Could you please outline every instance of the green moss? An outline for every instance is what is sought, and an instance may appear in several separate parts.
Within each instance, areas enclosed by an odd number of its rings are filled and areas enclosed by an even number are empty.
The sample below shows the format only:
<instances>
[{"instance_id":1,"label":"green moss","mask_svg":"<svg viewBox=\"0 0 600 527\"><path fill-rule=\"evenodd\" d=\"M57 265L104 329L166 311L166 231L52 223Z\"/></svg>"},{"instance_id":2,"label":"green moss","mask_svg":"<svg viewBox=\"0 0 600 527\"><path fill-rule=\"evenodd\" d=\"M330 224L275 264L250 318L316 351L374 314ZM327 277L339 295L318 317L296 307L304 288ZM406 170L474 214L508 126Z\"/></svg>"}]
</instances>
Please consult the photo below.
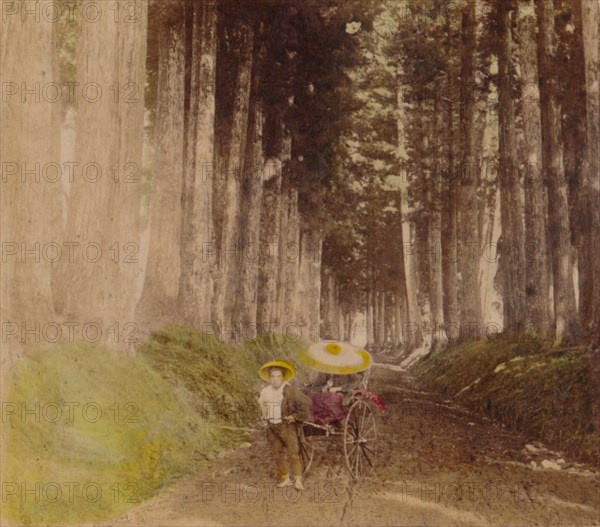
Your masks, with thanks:
<instances>
[{"instance_id":1,"label":"green moss","mask_svg":"<svg viewBox=\"0 0 600 527\"><path fill-rule=\"evenodd\" d=\"M498 339L491 341L479 341L437 351L429 355L413 368L416 375L423 380L427 387L448 396L452 396L459 402L470 408L481 411L515 429L532 435L557 449L564 450L584 461L596 463L600 454L600 439L591 426L594 400L592 380L588 362L581 349L571 348L558 353L547 348L542 341L533 340L525 342L508 339Z\"/></svg>"},{"instance_id":2,"label":"green moss","mask_svg":"<svg viewBox=\"0 0 600 527\"><path fill-rule=\"evenodd\" d=\"M211 447L213 436L219 432L195 414L187 402L172 391L170 385L141 357L132 358L102 347L80 344L35 351L16 363L9 373L7 396L2 408L8 455L2 466L3 490L12 493L16 484L19 492L4 496L3 513L7 519L34 525L79 523L118 514L133 506L129 500L142 500L172 477L184 473L190 465L198 466L204 450ZM128 485L127 499L119 489ZM86 484L88 493L81 492Z\"/></svg>"},{"instance_id":3,"label":"green moss","mask_svg":"<svg viewBox=\"0 0 600 527\"><path fill-rule=\"evenodd\" d=\"M25 525L79 525L116 516L125 512L180 475L200 469L220 451L247 439L248 430L258 415L256 392L263 385L257 374L261 363L277 358L293 360L300 345L278 337L263 337L242 346L227 345L208 335L181 326L167 326L142 345L135 358L112 350L87 344L60 345L30 353L7 373L7 389L2 411L6 456L2 464L3 517L9 522ZM301 379L306 373L301 369L298 373Z\"/></svg>"},{"instance_id":4,"label":"green moss","mask_svg":"<svg viewBox=\"0 0 600 527\"><path fill-rule=\"evenodd\" d=\"M139 353L147 359L149 363L176 387L182 387L193 395L190 402L200 414L227 424L249 425L259 417L256 401L257 390L263 385L257 374L261 365L270 360L281 359L290 361L296 366L299 379L305 378L306 371L296 363L295 358L302 343L296 343L280 336L263 336L239 346L226 344L213 337L182 326L167 325L140 348Z\"/></svg>"}]
</instances>

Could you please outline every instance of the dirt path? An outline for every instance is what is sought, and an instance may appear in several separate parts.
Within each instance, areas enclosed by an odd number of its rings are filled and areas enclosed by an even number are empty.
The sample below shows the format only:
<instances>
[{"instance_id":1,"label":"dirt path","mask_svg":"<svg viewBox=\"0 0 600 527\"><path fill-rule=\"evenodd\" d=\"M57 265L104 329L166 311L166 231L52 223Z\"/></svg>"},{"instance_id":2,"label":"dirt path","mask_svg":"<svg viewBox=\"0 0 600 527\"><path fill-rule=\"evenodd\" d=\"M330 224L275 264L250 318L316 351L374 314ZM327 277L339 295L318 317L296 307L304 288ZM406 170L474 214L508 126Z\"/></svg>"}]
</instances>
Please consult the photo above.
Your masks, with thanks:
<instances>
[{"instance_id":1,"label":"dirt path","mask_svg":"<svg viewBox=\"0 0 600 527\"><path fill-rule=\"evenodd\" d=\"M600 525L600 474L561 455L448 402L433 394L421 391L407 374L395 368L380 366L374 368L370 388L388 404L388 414L378 416L379 436L378 468L375 475L360 484L353 483L348 477L340 451L341 443L334 440L317 452L313 468L305 480L306 491L275 489L264 433L253 433L251 445L221 454L206 472L184 478L154 498L142 504L125 516L102 524L118 526L298 526L446 526L496 525L513 526Z\"/></svg>"}]
</instances>

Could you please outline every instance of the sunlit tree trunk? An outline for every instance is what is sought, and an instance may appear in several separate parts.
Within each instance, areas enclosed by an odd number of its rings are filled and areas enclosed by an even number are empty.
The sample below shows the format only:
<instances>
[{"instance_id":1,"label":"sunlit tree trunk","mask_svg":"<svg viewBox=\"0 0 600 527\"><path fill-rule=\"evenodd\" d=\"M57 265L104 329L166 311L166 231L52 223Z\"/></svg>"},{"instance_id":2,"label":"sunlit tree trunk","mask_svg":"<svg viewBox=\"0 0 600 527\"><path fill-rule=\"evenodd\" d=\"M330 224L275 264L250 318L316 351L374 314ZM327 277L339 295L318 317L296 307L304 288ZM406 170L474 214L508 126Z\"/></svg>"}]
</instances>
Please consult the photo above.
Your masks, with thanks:
<instances>
[{"instance_id":1,"label":"sunlit tree trunk","mask_svg":"<svg viewBox=\"0 0 600 527\"><path fill-rule=\"evenodd\" d=\"M410 223L405 219L406 192L402 193L398 202L398 213L401 223L400 231L402 235L400 242L402 246L403 261L398 263L404 270L404 282L406 313L405 319L401 321L402 327L402 332L405 337L404 342L409 350L419 346L421 342L421 319L417 293L414 244L412 240ZM399 82L397 86L397 112L398 156L400 163L401 177L407 177L405 151L406 147L405 124L406 115L403 97L403 85ZM398 71L399 77L402 71Z\"/></svg>"},{"instance_id":2,"label":"sunlit tree trunk","mask_svg":"<svg viewBox=\"0 0 600 527\"><path fill-rule=\"evenodd\" d=\"M184 112L184 82L185 78L183 25L179 23L165 27L159 36L158 97L154 135L153 186L151 201L150 226L150 246L146 268L143 292L137 308L136 318L141 327L146 331L156 329L169 320L174 320L180 273L180 257L181 207L183 176Z\"/></svg>"},{"instance_id":3,"label":"sunlit tree trunk","mask_svg":"<svg viewBox=\"0 0 600 527\"><path fill-rule=\"evenodd\" d=\"M60 152L59 146L60 104L39 94L22 92L23 88L35 91L36 86L45 87L57 81L58 68L54 42L56 25L29 17L24 21L17 15L8 17L1 25L0 75L6 99L0 105L1 140L0 145L0 211L2 255L0 283L0 321L3 339L0 358L3 374L23 350L48 343L56 333L49 324L57 322L51 286L52 261L61 256L55 245L62 251L62 258L68 258L67 248L63 245L62 224ZM34 2L27 1L20 8L35 10Z\"/></svg>"},{"instance_id":4,"label":"sunlit tree trunk","mask_svg":"<svg viewBox=\"0 0 600 527\"><path fill-rule=\"evenodd\" d=\"M95 170L88 171L87 178L75 178L70 188L65 238L78 244L76 250L81 251L82 246L94 246L94 251L71 262L59 262L53 285L57 310L70 321L81 324L97 324L103 341L133 352L135 311L138 279L143 267L139 257L141 176L143 133L147 18L147 1L136 2L136 21L114 20L111 16L102 17L95 23L81 23L77 65L77 81L80 86L93 85L101 86L94 96L77 99L77 115L75 157L79 167L94 165ZM125 13L127 0L118 0L118 7Z\"/></svg>"}]
</instances>

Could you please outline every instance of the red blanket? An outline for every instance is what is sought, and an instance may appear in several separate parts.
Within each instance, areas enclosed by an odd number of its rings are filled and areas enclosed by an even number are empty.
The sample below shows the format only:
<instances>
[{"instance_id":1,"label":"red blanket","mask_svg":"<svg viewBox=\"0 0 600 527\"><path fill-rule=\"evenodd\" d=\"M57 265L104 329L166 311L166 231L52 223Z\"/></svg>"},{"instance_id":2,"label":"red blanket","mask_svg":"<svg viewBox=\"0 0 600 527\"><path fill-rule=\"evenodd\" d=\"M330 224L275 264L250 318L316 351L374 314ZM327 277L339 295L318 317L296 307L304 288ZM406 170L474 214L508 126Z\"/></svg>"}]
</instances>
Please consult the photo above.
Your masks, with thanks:
<instances>
[{"instance_id":1,"label":"red blanket","mask_svg":"<svg viewBox=\"0 0 600 527\"><path fill-rule=\"evenodd\" d=\"M313 421L318 424L326 424L345 419L347 414L342 403L343 397L341 393L337 392L311 392Z\"/></svg>"}]
</instances>

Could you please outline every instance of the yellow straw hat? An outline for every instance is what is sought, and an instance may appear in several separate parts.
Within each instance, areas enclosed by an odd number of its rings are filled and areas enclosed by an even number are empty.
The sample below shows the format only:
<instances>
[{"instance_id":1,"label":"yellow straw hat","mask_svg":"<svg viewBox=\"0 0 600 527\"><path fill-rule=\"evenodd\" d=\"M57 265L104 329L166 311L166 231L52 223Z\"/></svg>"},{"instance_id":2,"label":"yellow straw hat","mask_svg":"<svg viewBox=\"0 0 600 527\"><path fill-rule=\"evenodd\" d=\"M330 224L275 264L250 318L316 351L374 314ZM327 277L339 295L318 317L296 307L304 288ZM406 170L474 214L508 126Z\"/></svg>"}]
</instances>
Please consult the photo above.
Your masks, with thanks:
<instances>
[{"instance_id":1,"label":"yellow straw hat","mask_svg":"<svg viewBox=\"0 0 600 527\"><path fill-rule=\"evenodd\" d=\"M329 341L323 341L314 344L300 352L299 358L305 364L312 369L325 373L336 374L351 374L360 372L369 368L372 362L371 355L366 351L356 347L348 343Z\"/></svg>"},{"instance_id":2,"label":"yellow straw hat","mask_svg":"<svg viewBox=\"0 0 600 527\"><path fill-rule=\"evenodd\" d=\"M259 374L262 379L269 382L269 373L270 368L275 367L281 368L283 371L283 381L289 380L295 376L295 372L292 365L284 361L270 361L262 366L259 371Z\"/></svg>"}]
</instances>

